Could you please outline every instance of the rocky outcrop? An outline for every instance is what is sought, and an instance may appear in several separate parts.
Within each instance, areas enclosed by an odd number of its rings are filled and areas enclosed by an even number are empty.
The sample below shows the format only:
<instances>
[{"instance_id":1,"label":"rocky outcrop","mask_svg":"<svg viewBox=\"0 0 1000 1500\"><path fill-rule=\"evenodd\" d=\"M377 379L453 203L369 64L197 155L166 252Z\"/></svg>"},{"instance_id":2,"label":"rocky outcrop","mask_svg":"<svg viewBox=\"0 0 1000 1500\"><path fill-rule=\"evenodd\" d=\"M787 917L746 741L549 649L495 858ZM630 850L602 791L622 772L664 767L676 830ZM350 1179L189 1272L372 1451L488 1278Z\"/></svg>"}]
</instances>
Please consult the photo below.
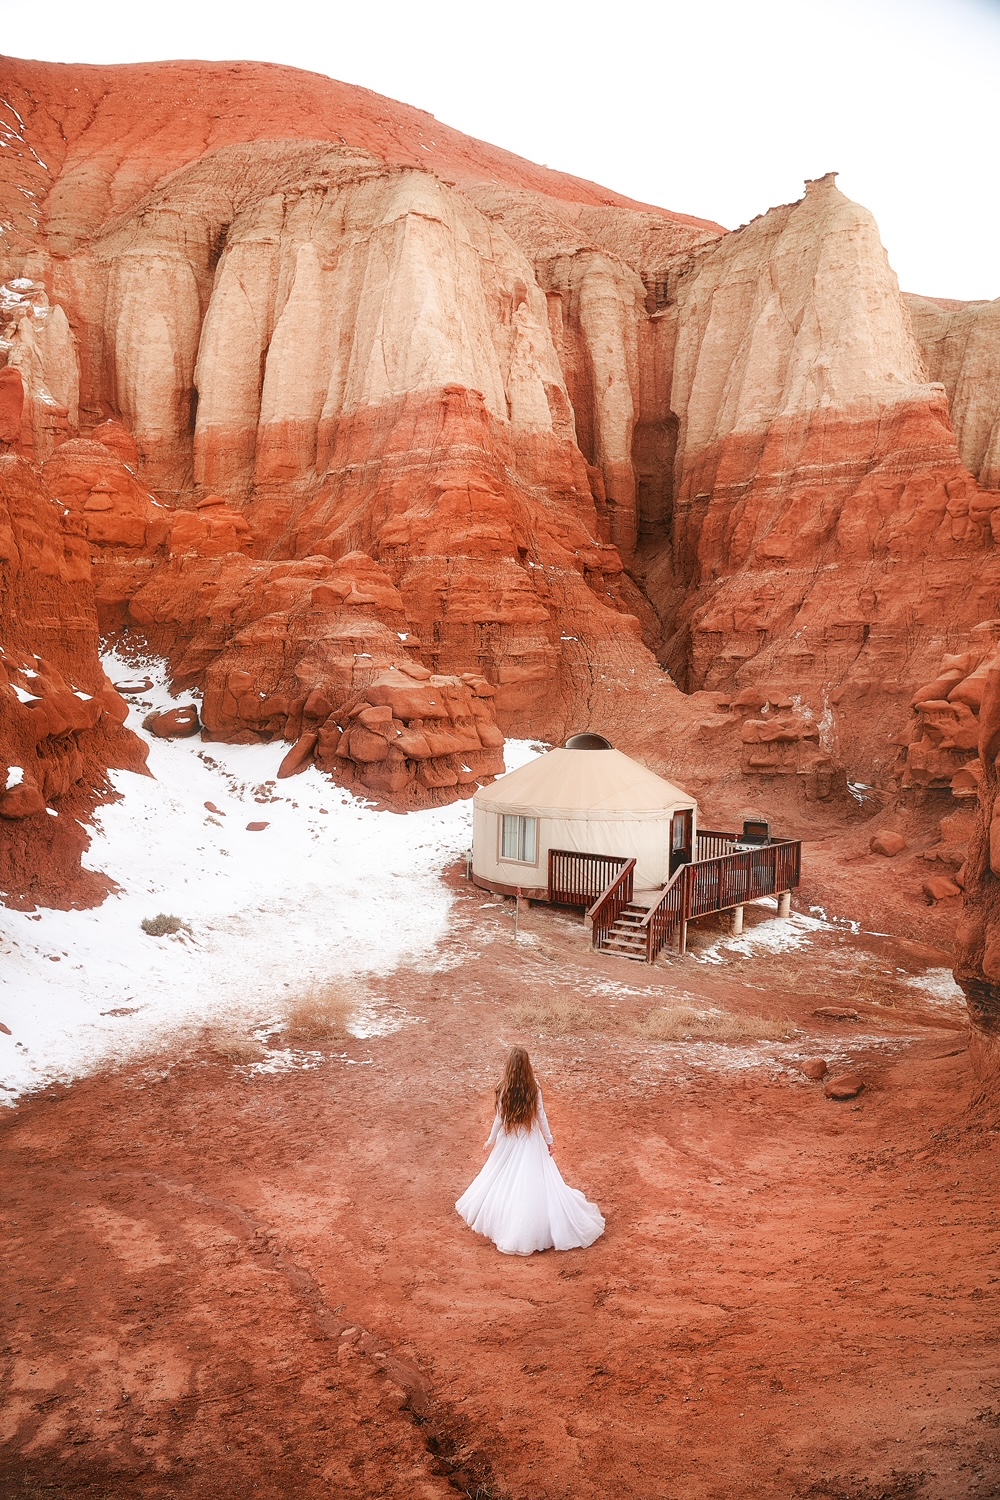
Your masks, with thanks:
<instances>
[{"instance_id":1,"label":"rocky outcrop","mask_svg":"<svg viewBox=\"0 0 1000 1500\"><path fill-rule=\"evenodd\" d=\"M50 304L44 284L21 275L0 286L0 357L5 357L6 370L19 374L23 395L18 421L11 405L9 434L0 439L41 460L49 455L57 443L78 430L80 377L75 338L63 307Z\"/></svg>"},{"instance_id":2,"label":"rocky outcrop","mask_svg":"<svg viewBox=\"0 0 1000 1500\"><path fill-rule=\"evenodd\" d=\"M979 717L979 762L977 818L961 876L966 898L956 935L955 977L965 993L973 1029L972 1052L983 1090L975 1105L979 1123L996 1125L1000 1117L1000 879L1000 667L992 664L986 676Z\"/></svg>"},{"instance_id":3,"label":"rocky outcrop","mask_svg":"<svg viewBox=\"0 0 1000 1500\"><path fill-rule=\"evenodd\" d=\"M979 757L980 715L991 672L997 667L1000 637L1000 622L994 620L982 623L970 633L977 642L975 651L943 657L933 678L916 690L911 700L912 718L906 727L892 738L901 748L899 777L902 788L947 789L958 801L975 797L982 782L983 768Z\"/></svg>"},{"instance_id":4,"label":"rocky outcrop","mask_svg":"<svg viewBox=\"0 0 1000 1500\"><path fill-rule=\"evenodd\" d=\"M93 904L105 895L109 883L95 872L80 869L80 857L88 842L83 822L96 804L114 794L106 774L109 765L141 770L146 747L123 727L128 708L109 683L100 665L98 627L88 545L73 520L42 486L33 467L21 457L0 457L0 850L0 891L5 904L29 908L37 903L63 907Z\"/></svg>"},{"instance_id":5,"label":"rocky outcrop","mask_svg":"<svg viewBox=\"0 0 1000 1500\"><path fill-rule=\"evenodd\" d=\"M131 620L169 643L182 676L206 665L252 619L260 641L274 625L252 615L277 582L274 568L240 569L243 552L312 563L280 570L284 588L324 577L324 564L361 552L386 573L402 602L380 624L419 643L428 667L442 674L489 673L503 727L560 737L582 720L594 683L661 675L639 640L657 635L656 617L624 570L636 537L636 483L631 455L645 286L633 267L585 239L567 217L553 217L560 252L537 279L554 241L521 231L522 245L506 232L499 213L422 168L391 166L361 149L287 141L224 148L204 155L94 233L78 236L73 254L50 268L75 310L88 411L115 411L135 435L142 482L125 458L117 468L77 441L51 459L50 481L84 516L94 546L102 616L109 625ZM664 224L672 248L704 239L711 228L648 212L637 245ZM255 714L239 724L209 712L209 733L274 733L276 716ZM208 606L209 575L213 593L246 576L246 596L222 617ZM591 205L602 237L610 244L616 212ZM162 501L182 509L167 533ZM284 721L293 728L302 701L292 696ZM181 572L200 590L193 613ZM276 695L258 688L255 706Z\"/></svg>"},{"instance_id":6,"label":"rocky outcrop","mask_svg":"<svg viewBox=\"0 0 1000 1500\"><path fill-rule=\"evenodd\" d=\"M393 807L424 806L472 796L479 785L487 784L504 771L503 734L497 727L491 704L495 689L483 678L470 673L461 678L433 674L415 662L404 662L377 675L358 699L338 716L330 715L315 732L315 756L317 764L355 792L390 801Z\"/></svg>"},{"instance_id":7,"label":"rocky outcrop","mask_svg":"<svg viewBox=\"0 0 1000 1500\"><path fill-rule=\"evenodd\" d=\"M831 176L810 184L801 202L771 211L742 230L696 252L675 270L669 307L654 316L660 368L677 422L668 540L646 543L642 575L671 635L662 656L686 686L736 694L745 689L785 699L819 728L819 748L862 780L890 785L897 769L886 743L908 728L909 699L938 669L946 619L953 651L982 659L982 639L974 629L992 614L1000 563L990 524L1000 493L983 489L960 459L943 386L930 381L871 216L840 194Z\"/></svg>"}]
</instances>

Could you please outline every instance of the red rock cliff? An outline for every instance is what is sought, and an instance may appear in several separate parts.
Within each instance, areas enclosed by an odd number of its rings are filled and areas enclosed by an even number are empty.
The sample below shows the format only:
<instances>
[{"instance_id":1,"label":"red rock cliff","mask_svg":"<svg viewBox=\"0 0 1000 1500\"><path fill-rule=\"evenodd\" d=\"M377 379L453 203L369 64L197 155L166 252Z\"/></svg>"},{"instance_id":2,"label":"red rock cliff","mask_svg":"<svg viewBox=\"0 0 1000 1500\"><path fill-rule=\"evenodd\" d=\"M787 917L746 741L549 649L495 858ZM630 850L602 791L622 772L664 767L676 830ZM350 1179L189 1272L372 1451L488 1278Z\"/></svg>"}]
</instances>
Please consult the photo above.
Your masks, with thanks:
<instances>
[{"instance_id":1,"label":"red rock cliff","mask_svg":"<svg viewBox=\"0 0 1000 1500\"><path fill-rule=\"evenodd\" d=\"M12 227L2 242L0 424L66 506L91 553L96 605L107 628L139 626L186 684L202 684L210 737L294 739L297 765L313 754L369 789L400 798L456 796L496 767L495 728L556 738L586 722L678 774L737 777L753 800L794 784L823 799L850 775L889 786L967 796L977 784L977 688L993 656L997 600L994 327L988 312L901 298L871 217L826 179L737 232L642 205L468 139L418 111L315 75L250 63L82 68L8 61L0 195ZM391 711L385 683L434 680L453 708L451 751L426 755L435 727ZM685 698L664 674L656 655L695 696Z\"/></svg>"}]
</instances>

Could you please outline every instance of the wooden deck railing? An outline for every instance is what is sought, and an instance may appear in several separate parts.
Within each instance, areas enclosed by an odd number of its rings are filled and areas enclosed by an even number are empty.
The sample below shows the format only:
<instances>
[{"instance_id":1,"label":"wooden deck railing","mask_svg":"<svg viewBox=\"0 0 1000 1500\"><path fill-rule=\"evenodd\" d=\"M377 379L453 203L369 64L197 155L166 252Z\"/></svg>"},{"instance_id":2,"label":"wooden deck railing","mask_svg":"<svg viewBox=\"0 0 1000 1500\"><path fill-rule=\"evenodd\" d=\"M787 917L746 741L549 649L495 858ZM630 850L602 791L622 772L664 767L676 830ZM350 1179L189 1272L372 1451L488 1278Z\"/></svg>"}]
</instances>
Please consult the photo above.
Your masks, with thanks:
<instances>
[{"instance_id":1,"label":"wooden deck railing","mask_svg":"<svg viewBox=\"0 0 1000 1500\"><path fill-rule=\"evenodd\" d=\"M799 886L801 871L801 843L796 840L774 840L757 848L707 856L701 851L717 842L731 845L738 841L738 835L708 832L698 837L698 859L678 868L635 930L637 935L645 937L646 961L652 963L676 932L684 933L688 922L702 916L740 906L767 896L781 894ZM594 923L594 946L627 902L622 901L613 917L599 929Z\"/></svg>"},{"instance_id":2,"label":"wooden deck railing","mask_svg":"<svg viewBox=\"0 0 1000 1500\"><path fill-rule=\"evenodd\" d=\"M738 841L738 835L734 833L722 832L707 830L698 830L696 837L695 861L699 861L730 853L734 843Z\"/></svg>"},{"instance_id":3,"label":"wooden deck railing","mask_svg":"<svg viewBox=\"0 0 1000 1500\"><path fill-rule=\"evenodd\" d=\"M548 899L550 903L588 907L601 895L629 861L627 856L615 856L550 849L548 859Z\"/></svg>"},{"instance_id":4,"label":"wooden deck railing","mask_svg":"<svg viewBox=\"0 0 1000 1500\"><path fill-rule=\"evenodd\" d=\"M612 879L587 912L587 919L592 922L593 945L598 947L601 937L607 933L622 911L633 900L635 859L630 859Z\"/></svg>"},{"instance_id":5,"label":"wooden deck railing","mask_svg":"<svg viewBox=\"0 0 1000 1500\"><path fill-rule=\"evenodd\" d=\"M751 849L700 860L685 867L686 875L685 920L742 905L768 895L778 894L799 885L801 844L797 841L781 841Z\"/></svg>"}]
</instances>

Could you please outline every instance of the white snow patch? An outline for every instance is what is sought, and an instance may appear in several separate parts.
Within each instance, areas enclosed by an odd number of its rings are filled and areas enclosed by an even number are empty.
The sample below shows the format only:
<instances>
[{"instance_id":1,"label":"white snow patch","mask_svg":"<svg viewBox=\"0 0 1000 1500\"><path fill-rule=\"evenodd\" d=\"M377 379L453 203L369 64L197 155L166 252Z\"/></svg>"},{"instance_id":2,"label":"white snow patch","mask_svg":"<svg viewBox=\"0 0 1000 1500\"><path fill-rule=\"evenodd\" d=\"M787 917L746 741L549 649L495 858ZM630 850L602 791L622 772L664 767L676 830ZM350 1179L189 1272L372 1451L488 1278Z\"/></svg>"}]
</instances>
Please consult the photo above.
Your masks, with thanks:
<instances>
[{"instance_id":1,"label":"white snow patch","mask_svg":"<svg viewBox=\"0 0 1000 1500\"><path fill-rule=\"evenodd\" d=\"M11 683L10 685L19 702L23 704L40 702L41 698L37 695L32 694L15 683Z\"/></svg>"},{"instance_id":2,"label":"white snow patch","mask_svg":"<svg viewBox=\"0 0 1000 1500\"><path fill-rule=\"evenodd\" d=\"M928 1003L938 1008L950 1010L961 1010L965 1005L965 994L955 980L951 970L944 968L932 969L921 975L906 978L905 983L910 987L921 991Z\"/></svg>"},{"instance_id":3,"label":"white snow patch","mask_svg":"<svg viewBox=\"0 0 1000 1500\"><path fill-rule=\"evenodd\" d=\"M19 766L11 766L8 771L5 790L9 791L21 784L24 780L24 769Z\"/></svg>"},{"instance_id":4,"label":"white snow patch","mask_svg":"<svg viewBox=\"0 0 1000 1500\"><path fill-rule=\"evenodd\" d=\"M250 1076L282 1073L291 1071L315 1069L323 1064L326 1055L320 1051L306 1051L288 1048L286 1049L273 1049L266 1052L264 1058L259 1061L242 1067L240 1071Z\"/></svg>"},{"instance_id":5,"label":"white snow patch","mask_svg":"<svg viewBox=\"0 0 1000 1500\"><path fill-rule=\"evenodd\" d=\"M760 922L748 928L739 936L723 937L709 947L692 954L701 963L724 964L726 953L738 953L746 957L763 952L777 953L794 951L806 947L816 931L829 930L830 924L813 917L796 912L784 919L774 918Z\"/></svg>"},{"instance_id":6,"label":"white snow patch","mask_svg":"<svg viewBox=\"0 0 1000 1500\"><path fill-rule=\"evenodd\" d=\"M159 661L142 665L155 686L131 701L128 726L148 742L150 777L116 770L109 773L123 800L99 809L85 864L113 878L119 889L94 910L27 913L0 907L0 1016L13 1035L0 1034L0 1099L9 1103L24 1092L133 1055L194 1025L256 1022L282 1002L292 1003L317 982L363 975L386 975L403 962L441 963L437 948L448 929L452 898L438 876L471 846L472 801L406 815L381 812L336 787L315 768L280 783L275 778L286 744L234 746L184 739L163 741L142 732L142 720L151 710L176 706ZM144 934L139 923L160 913L177 916L190 928L160 939ZM539 747L513 740L505 747L508 771L536 758ZM109 676L121 678L136 667L112 655L104 662ZM378 1014L359 1018L357 1035L379 1034ZM209 800L228 816L214 819L203 805ZM245 824L267 818L264 832L248 832Z\"/></svg>"}]
</instances>

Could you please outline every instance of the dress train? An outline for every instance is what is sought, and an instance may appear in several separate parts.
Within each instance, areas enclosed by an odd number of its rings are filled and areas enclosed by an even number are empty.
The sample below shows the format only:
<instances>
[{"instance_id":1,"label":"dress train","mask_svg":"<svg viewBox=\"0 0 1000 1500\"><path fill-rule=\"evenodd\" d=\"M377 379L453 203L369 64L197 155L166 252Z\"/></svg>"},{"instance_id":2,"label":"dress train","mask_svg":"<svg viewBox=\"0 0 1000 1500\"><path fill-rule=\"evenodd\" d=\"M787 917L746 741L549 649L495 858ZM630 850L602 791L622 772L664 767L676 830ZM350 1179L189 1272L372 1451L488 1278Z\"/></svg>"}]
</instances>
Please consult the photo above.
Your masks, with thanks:
<instances>
[{"instance_id":1,"label":"dress train","mask_svg":"<svg viewBox=\"0 0 1000 1500\"><path fill-rule=\"evenodd\" d=\"M473 1230L491 1239L502 1253L526 1255L550 1248L562 1250L589 1247L605 1230L605 1221L598 1208L587 1200L582 1192L567 1185L548 1149L553 1140L539 1090L539 1112L530 1130L520 1129L507 1133L498 1112L488 1141L494 1145L487 1163L456 1204L456 1209Z\"/></svg>"}]
</instances>

